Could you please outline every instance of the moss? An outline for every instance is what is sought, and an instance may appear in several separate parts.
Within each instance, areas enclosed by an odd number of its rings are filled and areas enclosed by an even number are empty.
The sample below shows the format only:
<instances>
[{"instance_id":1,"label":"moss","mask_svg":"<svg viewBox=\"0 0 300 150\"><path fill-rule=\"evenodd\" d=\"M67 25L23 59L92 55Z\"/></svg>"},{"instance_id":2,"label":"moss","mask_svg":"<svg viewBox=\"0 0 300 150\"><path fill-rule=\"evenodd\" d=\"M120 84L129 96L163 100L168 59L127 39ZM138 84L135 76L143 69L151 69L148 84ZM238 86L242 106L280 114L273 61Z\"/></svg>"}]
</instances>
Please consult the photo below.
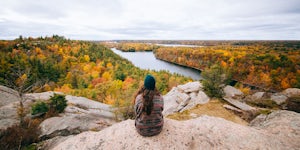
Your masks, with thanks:
<instances>
[{"instance_id":1,"label":"moss","mask_svg":"<svg viewBox=\"0 0 300 150\"><path fill-rule=\"evenodd\" d=\"M263 109L265 110L261 110L260 109L259 114L263 114L267 115L271 113L272 111L268 109Z\"/></svg>"},{"instance_id":2,"label":"moss","mask_svg":"<svg viewBox=\"0 0 300 150\"><path fill-rule=\"evenodd\" d=\"M268 108L273 109L278 108L278 105L276 104L277 103L269 99L265 99L267 100L263 100L248 102L248 104L259 107L264 108Z\"/></svg>"},{"instance_id":3,"label":"moss","mask_svg":"<svg viewBox=\"0 0 300 150\"><path fill-rule=\"evenodd\" d=\"M36 144L32 144L23 148L21 149L24 150L37 150L38 149Z\"/></svg>"},{"instance_id":4,"label":"moss","mask_svg":"<svg viewBox=\"0 0 300 150\"><path fill-rule=\"evenodd\" d=\"M178 120L188 120L193 118L189 115L190 113L189 109L188 111L187 109L186 111L173 114L169 115L168 118Z\"/></svg>"}]
</instances>

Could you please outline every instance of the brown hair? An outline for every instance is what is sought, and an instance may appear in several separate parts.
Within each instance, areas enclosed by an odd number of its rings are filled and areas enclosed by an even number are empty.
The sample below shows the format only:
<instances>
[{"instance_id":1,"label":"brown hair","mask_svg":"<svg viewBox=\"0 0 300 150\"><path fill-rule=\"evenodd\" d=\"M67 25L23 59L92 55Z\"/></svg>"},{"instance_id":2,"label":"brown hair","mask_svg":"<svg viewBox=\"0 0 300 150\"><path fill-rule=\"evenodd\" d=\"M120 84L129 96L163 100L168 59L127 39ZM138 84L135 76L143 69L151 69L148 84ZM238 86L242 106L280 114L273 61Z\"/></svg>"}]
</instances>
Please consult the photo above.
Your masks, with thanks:
<instances>
[{"instance_id":1,"label":"brown hair","mask_svg":"<svg viewBox=\"0 0 300 150\"><path fill-rule=\"evenodd\" d=\"M155 88L154 90L150 90L146 89L143 85L138 91L136 95L135 96L134 102L135 104L135 100L138 95L142 94L142 110L144 113L145 111L147 115L150 115L153 108L153 99L155 95L160 95L159 91Z\"/></svg>"}]
</instances>

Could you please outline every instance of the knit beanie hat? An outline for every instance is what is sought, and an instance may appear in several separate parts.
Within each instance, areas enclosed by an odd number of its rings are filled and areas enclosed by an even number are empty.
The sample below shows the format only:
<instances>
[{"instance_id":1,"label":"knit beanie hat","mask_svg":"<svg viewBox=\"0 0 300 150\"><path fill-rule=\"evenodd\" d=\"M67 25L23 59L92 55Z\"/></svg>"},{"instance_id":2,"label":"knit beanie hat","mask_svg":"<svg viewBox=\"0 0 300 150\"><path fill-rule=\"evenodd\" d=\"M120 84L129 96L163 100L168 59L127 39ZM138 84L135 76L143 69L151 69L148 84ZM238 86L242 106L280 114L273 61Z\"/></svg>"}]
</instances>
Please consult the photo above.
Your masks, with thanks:
<instances>
[{"instance_id":1,"label":"knit beanie hat","mask_svg":"<svg viewBox=\"0 0 300 150\"><path fill-rule=\"evenodd\" d=\"M155 88L155 80L153 76L149 75L148 74L145 78L144 83L144 87L149 90L154 90Z\"/></svg>"}]
</instances>

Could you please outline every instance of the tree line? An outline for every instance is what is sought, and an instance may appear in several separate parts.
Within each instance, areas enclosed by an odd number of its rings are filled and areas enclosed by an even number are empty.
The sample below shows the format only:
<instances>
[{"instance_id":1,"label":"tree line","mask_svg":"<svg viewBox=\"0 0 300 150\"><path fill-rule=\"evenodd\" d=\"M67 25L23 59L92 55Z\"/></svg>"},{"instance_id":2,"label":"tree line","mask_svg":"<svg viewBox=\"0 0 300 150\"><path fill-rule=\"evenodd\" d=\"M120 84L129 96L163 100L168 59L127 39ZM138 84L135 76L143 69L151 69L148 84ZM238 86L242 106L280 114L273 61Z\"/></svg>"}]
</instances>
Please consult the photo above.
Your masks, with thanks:
<instances>
[{"instance_id":1,"label":"tree line","mask_svg":"<svg viewBox=\"0 0 300 150\"><path fill-rule=\"evenodd\" d=\"M163 60L198 69L203 70L215 64L218 64L232 73L233 79L245 84L251 85L263 88L267 90L280 90L292 87L300 88L300 41L249 41L245 42L239 41L241 42L234 42L226 45L198 47L160 47L154 51L156 57Z\"/></svg>"}]
</instances>

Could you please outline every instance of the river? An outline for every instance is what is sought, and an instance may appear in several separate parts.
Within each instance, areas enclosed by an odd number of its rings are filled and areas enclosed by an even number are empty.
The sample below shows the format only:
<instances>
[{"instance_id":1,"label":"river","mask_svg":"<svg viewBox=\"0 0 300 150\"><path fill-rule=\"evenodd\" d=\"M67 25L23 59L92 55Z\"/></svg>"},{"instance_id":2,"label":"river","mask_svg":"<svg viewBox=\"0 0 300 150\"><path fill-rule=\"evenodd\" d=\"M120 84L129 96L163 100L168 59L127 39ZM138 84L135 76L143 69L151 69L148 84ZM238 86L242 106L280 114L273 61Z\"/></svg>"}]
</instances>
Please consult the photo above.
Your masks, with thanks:
<instances>
[{"instance_id":1,"label":"river","mask_svg":"<svg viewBox=\"0 0 300 150\"><path fill-rule=\"evenodd\" d=\"M200 76L200 71L190 68L181 66L164 61L155 58L153 52L123 52L114 48L110 49L115 53L128 60L132 62L135 66L140 68L142 69L146 69L159 71L162 70L166 70L172 73L175 73L183 75L187 77L191 77L193 80L197 80L202 79L201 74Z\"/></svg>"}]
</instances>

